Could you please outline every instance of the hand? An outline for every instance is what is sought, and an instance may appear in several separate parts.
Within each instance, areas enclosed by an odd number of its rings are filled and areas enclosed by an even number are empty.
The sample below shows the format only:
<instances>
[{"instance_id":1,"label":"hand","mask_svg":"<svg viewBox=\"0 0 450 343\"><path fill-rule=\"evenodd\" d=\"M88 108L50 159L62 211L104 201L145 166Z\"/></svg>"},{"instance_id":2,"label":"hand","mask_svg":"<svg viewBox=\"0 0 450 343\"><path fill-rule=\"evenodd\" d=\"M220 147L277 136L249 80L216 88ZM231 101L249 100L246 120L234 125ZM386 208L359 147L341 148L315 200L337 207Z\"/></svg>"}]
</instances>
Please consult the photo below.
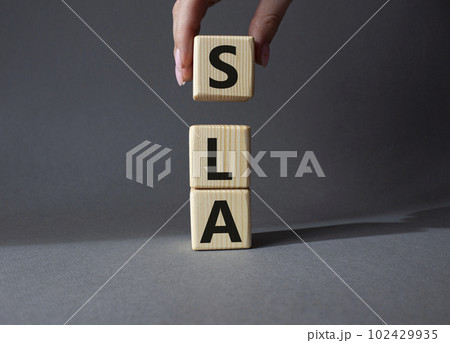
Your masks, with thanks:
<instances>
[{"instance_id":1,"label":"hand","mask_svg":"<svg viewBox=\"0 0 450 343\"><path fill-rule=\"evenodd\" d=\"M175 72L177 81L180 86L184 85L188 81L192 80L193 72L193 45L194 37L199 33L201 21L209 7L221 0L177 0L173 8L173 30L174 44ZM270 44L277 31L283 17L288 7L292 0L260 0L257 8L249 27L249 35L254 37L255 41L255 55L256 63L263 65L264 67L268 64L270 52Z\"/></svg>"}]
</instances>

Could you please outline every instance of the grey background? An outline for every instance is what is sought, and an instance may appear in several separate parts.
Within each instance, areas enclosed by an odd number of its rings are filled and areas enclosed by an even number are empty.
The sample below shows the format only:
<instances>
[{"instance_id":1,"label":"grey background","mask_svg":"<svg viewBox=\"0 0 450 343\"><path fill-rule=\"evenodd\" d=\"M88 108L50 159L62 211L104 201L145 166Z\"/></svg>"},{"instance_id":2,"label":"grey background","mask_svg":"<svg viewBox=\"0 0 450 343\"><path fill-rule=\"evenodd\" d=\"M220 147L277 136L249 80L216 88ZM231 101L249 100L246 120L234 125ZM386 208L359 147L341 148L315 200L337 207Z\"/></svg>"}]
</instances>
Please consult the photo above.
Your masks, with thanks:
<instances>
[{"instance_id":1,"label":"grey background","mask_svg":"<svg viewBox=\"0 0 450 343\"><path fill-rule=\"evenodd\" d=\"M59 1L0 1L0 323L64 323L188 198L188 129ZM261 164L269 178L252 178L252 188L389 324L450 324L450 272L449 258L450 226L449 131L449 1L392 0L252 141L252 150L314 150L327 178L310 175L293 179L299 160L289 165L289 178L278 178L278 161L265 158ZM69 322L73 324L126 323L192 323L379 324L379 320L352 292L253 195L252 204L254 249L242 251L191 252L188 205L181 211ZM68 1L69 5L168 103L190 124L248 124L255 131L378 9L384 1L337 1L297 0L292 4L272 45L269 67L257 67L255 97L247 103L194 103L191 83L179 89L173 74L171 1ZM146 139L171 148L173 173L151 189L125 178L125 152ZM224 1L210 10L203 23L201 34L246 34L257 1Z\"/></svg>"}]
</instances>

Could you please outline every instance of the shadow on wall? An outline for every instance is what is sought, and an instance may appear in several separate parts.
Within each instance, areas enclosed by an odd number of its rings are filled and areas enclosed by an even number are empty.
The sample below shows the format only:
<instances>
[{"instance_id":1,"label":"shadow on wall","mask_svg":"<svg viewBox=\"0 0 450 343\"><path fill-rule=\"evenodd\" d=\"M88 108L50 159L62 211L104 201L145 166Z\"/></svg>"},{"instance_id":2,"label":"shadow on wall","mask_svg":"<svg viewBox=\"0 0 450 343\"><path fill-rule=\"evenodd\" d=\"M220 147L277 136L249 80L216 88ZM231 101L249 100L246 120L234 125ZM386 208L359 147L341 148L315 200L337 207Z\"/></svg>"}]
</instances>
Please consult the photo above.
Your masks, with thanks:
<instances>
[{"instance_id":1,"label":"shadow on wall","mask_svg":"<svg viewBox=\"0 0 450 343\"><path fill-rule=\"evenodd\" d=\"M333 240L337 240L360 237L365 237L396 234L404 234L425 231L429 229L450 229L450 206L436 208L414 212L401 217L389 216L380 217L378 222L374 220L358 222L354 220L346 224L344 220L338 224L332 224L317 226L313 224L309 227L301 224L290 226L307 243L311 242ZM302 243L294 233L283 225L278 230L255 233L253 235L253 248L259 248L270 247Z\"/></svg>"}]
</instances>

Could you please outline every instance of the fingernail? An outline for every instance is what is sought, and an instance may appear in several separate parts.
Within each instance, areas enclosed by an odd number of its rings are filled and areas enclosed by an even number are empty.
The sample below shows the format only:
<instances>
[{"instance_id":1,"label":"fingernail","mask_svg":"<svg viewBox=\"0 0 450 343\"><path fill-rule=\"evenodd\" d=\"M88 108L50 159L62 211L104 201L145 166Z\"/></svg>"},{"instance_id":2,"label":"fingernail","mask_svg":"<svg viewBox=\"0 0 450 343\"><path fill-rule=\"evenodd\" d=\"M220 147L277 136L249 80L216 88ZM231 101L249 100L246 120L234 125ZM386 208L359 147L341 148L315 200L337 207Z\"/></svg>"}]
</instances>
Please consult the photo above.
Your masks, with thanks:
<instances>
[{"instance_id":1,"label":"fingernail","mask_svg":"<svg viewBox=\"0 0 450 343\"><path fill-rule=\"evenodd\" d=\"M182 63L180 51L179 49L176 49L175 56L175 61L176 67L181 73L182 67Z\"/></svg>"},{"instance_id":2,"label":"fingernail","mask_svg":"<svg viewBox=\"0 0 450 343\"><path fill-rule=\"evenodd\" d=\"M182 64L180 50L178 49L176 49L175 54L175 73L177 81L179 85L179 86L183 86L186 83L183 81L182 70Z\"/></svg>"},{"instance_id":3,"label":"fingernail","mask_svg":"<svg viewBox=\"0 0 450 343\"><path fill-rule=\"evenodd\" d=\"M179 85L180 86L182 86L186 83L183 80L183 78L181 70L180 71L176 65L175 67L175 73L177 81Z\"/></svg>"},{"instance_id":4,"label":"fingernail","mask_svg":"<svg viewBox=\"0 0 450 343\"><path fill-rule=\"evenodd\" d=\"M270 48L269 44L265 43L262 47L261 52L261 60L263 67L266 67L268 65L270 54Z\"/></svg>"}]
</instances>

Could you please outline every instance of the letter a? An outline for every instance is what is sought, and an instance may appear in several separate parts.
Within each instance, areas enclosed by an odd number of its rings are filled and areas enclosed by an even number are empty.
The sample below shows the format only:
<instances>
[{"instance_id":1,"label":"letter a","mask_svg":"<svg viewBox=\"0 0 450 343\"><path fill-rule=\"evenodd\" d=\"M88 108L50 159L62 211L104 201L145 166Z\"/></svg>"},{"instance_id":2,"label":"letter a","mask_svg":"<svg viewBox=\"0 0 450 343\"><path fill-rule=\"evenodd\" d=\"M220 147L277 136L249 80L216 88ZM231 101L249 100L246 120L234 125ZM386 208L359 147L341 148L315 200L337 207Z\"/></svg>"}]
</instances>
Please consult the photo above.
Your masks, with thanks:
<instances>
[{"instance_id":1,"label":"letter a","mask_svg":"<svg viewBox=\"0 0 450 343\"><path fill-rule=\"evenodd\" d=\"M229 207L227 201L223 200L219 200L214 202L211 212L209 217L203 234L200 243L210 243L214 234L219 233L228 233L231 241L234 242L242 242L240 237ZM219 215L221 211L225 224L224 226L216 226L217 220Z\"/></svg>"}]
</instances>

